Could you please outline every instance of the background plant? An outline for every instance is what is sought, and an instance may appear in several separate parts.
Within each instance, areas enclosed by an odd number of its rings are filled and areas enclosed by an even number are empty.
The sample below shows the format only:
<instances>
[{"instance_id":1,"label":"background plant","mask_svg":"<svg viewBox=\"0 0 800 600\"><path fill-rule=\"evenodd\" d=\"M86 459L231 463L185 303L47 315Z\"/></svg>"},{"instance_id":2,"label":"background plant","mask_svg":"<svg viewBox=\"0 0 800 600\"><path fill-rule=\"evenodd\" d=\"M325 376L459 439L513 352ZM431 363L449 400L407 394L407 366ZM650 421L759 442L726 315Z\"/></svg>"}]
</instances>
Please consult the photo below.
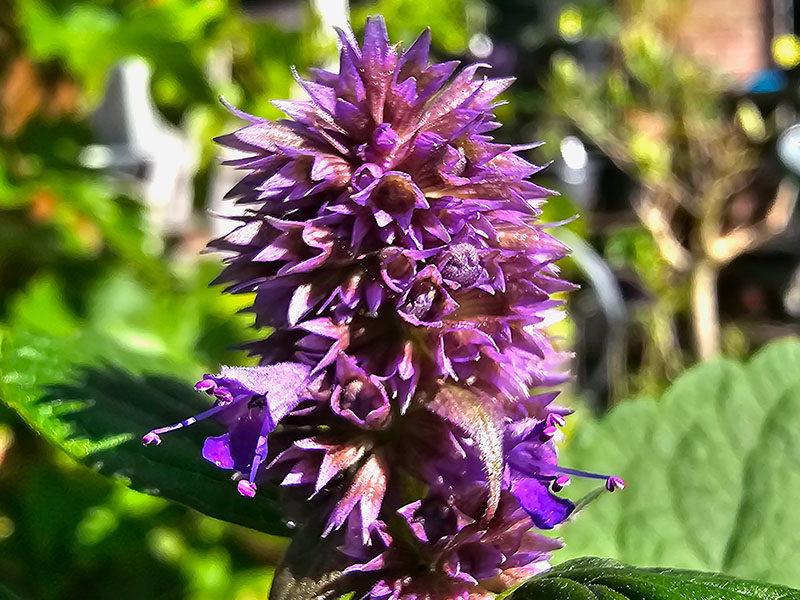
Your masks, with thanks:
<instances>
[{"instance_id":1,"label":"background plant","mask_svg":"<svg viewBox=\"0 0 800 600\"><path fill-rule=\"evenodd\" d=\"M0 124L0 314L2 345L0 398L14 409L0 408L0 580L24 598L100 597L112 586L122 597L158 593L168 597L262 597L286 541L224 523L102 479L76 462L112 464L88 452L86 438L106 438L65 414L79 397L32 409L45 387L111 362L139 373L170 373L188 381L219 363L245 360L229 343L248 339L249 317L235 313L243 305L205 287L219 266L192 258L209 236L204 206L216 177L216 152L209 140L229 126L218 93L253 113L276 116L267 99L294 95L289 62L302 71L329 58L333 45L311 3L287 18L259 18L257 8L214 2L67 2L22 0L0 4ZM487 36L494 46L489 59L504 74L503 52L510 47L521 54L512 71L519 76L509 108L501 107L503 141L528 142L544 131L549 142L542 152L556 157L562 135L578 134L618 164L640 187L638 202L659 207L658 219L627 220L618 227L597 226L568 188L549 213L555 221L581 211L583 218L567 226L610 264L626 286L633 271L631 347L624 354L627 373L615 387L655 398L692 361L697 348L684 325L693 313L689 273L719 240L728 239L723 261L711 256L714 270L776 229L760 217L731 225L735 194L761 172L781 122L770 113L722 92L719 80L676 46L662 3L632 3L625 13L603 2L383 2L351 5L354 23L375 12L386 14L393 39L406 39L431 24L438 56L475 58ZM710 437L721 445L698 446L696 429L667 414L682 413L673 391L662 401L627 403L597 424L588 416L569 433L565 453L581 467L598 469L601 457L632 481L626 497L605 498L564 531L569 546L563 557L595 553L635 564L724 570L738 575L797 585L780 561L797 553L790 535L774 549L759 542L784 509L748 496L752 509L735 538L724 526L703 535L714 551L698 551L696 541L682 539L686 514L669 512L654 522L651 540L668 539L660 555L638 537L624 538L617 509L651 511L655 500L639 490L649 485L648 465L627 466L627 453L650 454L646 441L629 440L624 447L589 451L640 412L659 422L661 435L691 441L684 457L669 445L659 460L672 478L664 486L689 480L690 498L738 499L743 477L756 477L766 498L790 497L793 436L779 428L783 415L793 415L790 385L784 403L754 387L750 362L743 372L726 362L708 367L741 383L744 394L724 389L713 405L775 415L763 421L766 448L789 448L752 457L733 456L721 441L732 434L723 426ZM165 237L153 232L140 190L127 181L87 166L80 153L94 141L90 123L116 59L132 54L144 57L154 68L151 90L158 111L198 145L200 157L194 180L195 212L187 230ZM608 69L598 76L582 62L577 41L620 38ZM766 337L723 317L719 331L723 348L738 355L758 346ZM796 360L792 352L771 351L772 375L757 380L763 387ZM771 214L789 216L794 195L773 193L764 196L779 201ZM31 431L31 424L52 442L63 443L68 434L82 438L61 453ZM583 325L562 327L568 341L581 335ZM211 65L230 64L229 76L217 77ZM566 263L573 277L584 278L580 263ZM796 324L785 321L769 331L792 332ZM614 536L595 535L608 522L615 524ZM669 247L691 266L678 269ZM573 400L595 397L579 385ZM724 481L708 480L711 470L727 474ZM712 470L705 452L719 451ZM688 382L713 380L709 370ZM55 367L39 370L46 357ZM722 511L732 523L740 516Z\"/></svg>"}]
</instances>

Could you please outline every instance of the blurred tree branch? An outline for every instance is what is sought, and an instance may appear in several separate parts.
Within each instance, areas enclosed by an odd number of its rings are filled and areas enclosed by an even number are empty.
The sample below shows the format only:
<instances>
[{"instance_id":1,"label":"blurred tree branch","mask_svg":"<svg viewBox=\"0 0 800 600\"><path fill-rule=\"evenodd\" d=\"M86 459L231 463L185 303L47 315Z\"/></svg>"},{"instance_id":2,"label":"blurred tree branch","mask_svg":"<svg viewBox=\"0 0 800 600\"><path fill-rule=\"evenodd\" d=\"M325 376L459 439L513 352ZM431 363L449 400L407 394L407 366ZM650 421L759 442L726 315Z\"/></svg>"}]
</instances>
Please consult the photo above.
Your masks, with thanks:
<instances>
[{"instance_id":1,"label":"blurred tree branch","mask_svg":"<svg viewBox=\"0 0 800 600\"><path fill-rule=\"evenodd\" d=\"M795 208L798 191L794 184L784 179L766 210L766 217L756 222L730 223L732 201L753 183L758 173L761 140L751 140L724 104L724 82L703 66L676 50L681 15L679 2L643 2L631 0L625 3L620 35L614 47L614 63L602 77L588 77L571 57L563 53L555 55L550 90L555 106L616 165L641 185L632 207L640 221L652 237L660 255L671 270L672 279L689 284L690 314L697 358L706 358L720 350L720 329L716 285L720 269L745 252L749 252L784 230Z\"/></svg>"}]
</instances>

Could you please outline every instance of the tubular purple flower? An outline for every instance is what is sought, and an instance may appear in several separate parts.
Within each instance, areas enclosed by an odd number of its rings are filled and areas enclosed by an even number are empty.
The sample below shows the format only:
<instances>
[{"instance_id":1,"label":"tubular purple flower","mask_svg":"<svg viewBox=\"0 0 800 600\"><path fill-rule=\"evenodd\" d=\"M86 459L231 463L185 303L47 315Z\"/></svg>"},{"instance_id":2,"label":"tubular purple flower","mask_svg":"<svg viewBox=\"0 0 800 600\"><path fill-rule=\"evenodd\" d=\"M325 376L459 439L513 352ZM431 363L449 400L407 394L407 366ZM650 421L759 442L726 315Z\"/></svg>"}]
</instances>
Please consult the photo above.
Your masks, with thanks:
<instances>
[{"instance_id":1,"label":"tubular purple flower","mask_svg":"<svg viewBox=\"0 0 800 600\"><path fill-rule=\"evenodd\" d=\"M363 369L359 368L351 358L344 354L339 354L336 365L336 385L333 389L330 402L332 411L339 416L345 418L362 427L369 428L383 428L390 414L390 401L383 385L377 377L368 375Z\"/></svg>"},{"instance_id":2,"label":"tubular purple flower","mask_svg":"<svg viewBox=\"0 0 800 600\"><path fill-rule=\"evenodd\" d=\"M271 479L310 499L326 514L319 535L336 538L350 565L344 577L369 577L371 600L480 599L547 568L550 555L561 544L537 532L555 527L573 514L574 505L558 494L575 474L600 479L610 492L625 486L619 478L574 471L558 465L555 441L569 411L551 403L557 394L543 391L567 379L561 368L566 356L554 349L545 331L562 303L553 296L573 289L555 265L569 251L540 224L541 206L552 192L528 180L541 169L518 155L531 147L496 143L490 133L499 126L491 112L512 80L478 75L487 65L471 65L456 73L457 63L429 64L430 31L425 31L406 51L390 44L382 18L368 18L361 47L351 31L340 30L339 73L316 69L310 81L295 77L310 99L274 102L289 118L270 122L228 106L247 125L216 140L243 155L226 163L244 173L227 197L244 208L232 231L209 245L227 255L219 279L229 293L252 293L256 328L271 328L270 334L249 346L261 367L227 367L197 383L196 389L214 398L208 410L183 422L146 433L144 444L159 444L162 435L212 416L225 432L206 440L201 455L222 469L233 470L240 494L255 496L260 481ZM308 512L287 506L302 527L309 525Z\"/></svg>"}]
</instances>

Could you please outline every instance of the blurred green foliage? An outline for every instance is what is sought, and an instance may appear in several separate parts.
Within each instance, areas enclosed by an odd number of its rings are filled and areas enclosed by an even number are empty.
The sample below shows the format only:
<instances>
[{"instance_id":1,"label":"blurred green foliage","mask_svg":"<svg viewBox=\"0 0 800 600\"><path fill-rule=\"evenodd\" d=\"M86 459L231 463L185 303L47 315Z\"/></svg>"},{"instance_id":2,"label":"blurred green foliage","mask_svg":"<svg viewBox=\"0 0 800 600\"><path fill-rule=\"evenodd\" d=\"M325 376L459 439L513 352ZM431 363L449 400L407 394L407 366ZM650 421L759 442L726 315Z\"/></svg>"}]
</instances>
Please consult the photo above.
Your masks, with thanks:
<instances>
[{"instance_id":1,"label":"blurred green foliage","mask_svg":"<svg viewBox=\"0 0 800 600\"><path fill-rule=\"evenodd\" d=\"M461 56L466 52L470 35L476 31L485 19L485 4L476 0L454 0L446 2L423 0L378 0L355 5L350 13L354 27L359 28L365 21L367 16L378 14L384 15L391 40L402 40L407 48L425 28L431 27L436 30L432 40L433 48L444 55Z\"/></svg>"},{"instance_id":2,"label":"blurred green foliage","mask_svg":"<svg viewBox=\"0 0 800 600\"><path fill-rule=\"evenodd\" d=\"M634 394L657 395L692 361L710 357L720 351L748 351L747 335L736 329L738 324L721 325L717 297L717 278L723 267L777 235L791 218L794 190L785 203L771 178L777 170L765 157L780 128L765 119L750 100L732 106L735 86L725 74L693 57L679 42L690 4L684 1L638 0L616 7L592 0L566 4L559 12L559 30L564 44L550 55L550 72L544 79L538 121L539 136L548 141L544 154L557 158L560 141L567 135L580 135L591 153L613 164L623 185L599 199L616 207L598 218L589 207L583 216L585 231L616 273L633 278L646 300L632 304L633 319L629 387ZM736 215L736 208L748 203L757 205L746 218ZM774 212L775 227L767 227L757 215ZM752 189L768 189L754 200Z\"/></svg>"},{"instance_id":3,"label":"blurred green foliage","mask_svg":"<svg viewBox=\"0 0 800 600\"><path fill-rule=\"evenodd\" d=\"M561 530L567 545L557 556L561 560L589 554L609 557L640 566L662 566L722 572L741 577L800 587L800 575L792 560L800 551L800 521L792 499L800 495L800 477L797 470L800 444L800 374L787 366L800 363L800 341L792 337L767 345L745 364L722 357L693 367L676 380L659 401L641 400L624 402L598 421L582 421L565 447L560 460L565 464L590 471L607 470L622 476L629 484L623 493L602 497ZM590 488L587 481L575 481L572 493L579 495Z\"/></svg>"},{"instance_id":4,"label":"blurred green foliage","mask_svg":"<svg viewBox=\"0 0 800 600\"><path fill-rule=\"evenodd\" d=\"M159 68L159 79L172 81L182 88L175 93L176 98L194 103L214 102L214 92L203 72L208 50L223 39L220 35L235 18L227 3L220 0L155 2L107 2L95 3L45 2L41 0L20 0L15 4L21 37L31 59L38 61L60 60L71 75L77 79L89 102L98 99L104 90L106 75L117 60L132 54L142 56Z\"/></svg>"}]
</instances>

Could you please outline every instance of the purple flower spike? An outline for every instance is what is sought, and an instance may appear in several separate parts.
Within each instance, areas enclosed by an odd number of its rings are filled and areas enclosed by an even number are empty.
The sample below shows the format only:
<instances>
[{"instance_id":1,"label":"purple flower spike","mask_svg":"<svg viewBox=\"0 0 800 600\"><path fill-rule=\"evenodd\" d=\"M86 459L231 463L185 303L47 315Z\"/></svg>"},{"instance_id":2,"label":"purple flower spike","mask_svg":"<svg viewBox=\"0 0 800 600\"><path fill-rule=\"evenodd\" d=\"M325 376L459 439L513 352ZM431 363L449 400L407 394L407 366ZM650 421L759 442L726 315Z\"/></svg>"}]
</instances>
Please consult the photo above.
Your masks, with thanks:
<instances>
[{"instance_id":1,"label":"purple flower spike","mask_svg":"<svg viewBox=\"0 0 800 600\"><path fill-rule=\"evenodd\" d=\"M434 64L429 59L431 32L426 30L408 49L390 43L382 17L367 19L361 46L351 30L340 30L339 72L316 69L308 81L294 75L309 99L274 103L288 118L270 121L227 106L244 126L216 141L241 153L228 163L244 175L226 197L240 206L231 231L209 245L227 256L219 279L229 293L252 294L255 326L266 333L248 346L260 367L225 367L194 386L214 401L207 411L144 435L143 443L156 446L164 435L213 416L221 432L205 440L201 456L219 468L232 471L239 493L250 498L267 479L286 487L284 510L301 529L320 521L308 517L321 510L324 527L314 534L331 537L341 552L344 574L361 573L371 600L462 600L487 598L545 569L560 543L538 532L557 527L573 514L576 505L558 494L575 475L599 480L610 492L625 487L619 478L561 467L555 445L571 411L553 404L567 357L552 347L546 328L560 316L560 295L575 287L561 278L556 262L569 252L539 220L542 205L551 192L528 179L542 169L519 155L532 147L497 143L491 134L499 125L492 111L512 79L485 76L486 65Z\"/></svg>"}]
</instances>

